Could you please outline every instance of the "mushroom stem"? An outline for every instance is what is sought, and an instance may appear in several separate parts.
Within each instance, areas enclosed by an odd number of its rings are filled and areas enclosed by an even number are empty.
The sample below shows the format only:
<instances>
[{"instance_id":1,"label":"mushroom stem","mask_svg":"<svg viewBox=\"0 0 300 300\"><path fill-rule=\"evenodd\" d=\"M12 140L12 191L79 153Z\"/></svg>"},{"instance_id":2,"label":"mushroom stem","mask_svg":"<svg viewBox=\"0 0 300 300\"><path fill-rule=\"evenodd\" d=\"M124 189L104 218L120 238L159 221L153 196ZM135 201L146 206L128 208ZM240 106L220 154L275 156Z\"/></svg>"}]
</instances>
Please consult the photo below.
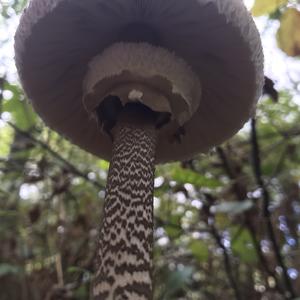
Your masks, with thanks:
<instances>
[{"instance_id":1,"label":"mushroom stem","mask_svg":"<svg viewBox=\"0 0 300 300\"><path fill-rule=\"evenodd\" d=\"M104 215L97 255L98 262L96 275L93 288L94 299L101 300L129 299L134 300L147 300L152 299L152 275L153 215L154 165L155 152L157 136L153 114L147 109L137 106L122 111L114 130L114 138L112 158L108 175L104 208Z\"/></svg>"}]
</instances>

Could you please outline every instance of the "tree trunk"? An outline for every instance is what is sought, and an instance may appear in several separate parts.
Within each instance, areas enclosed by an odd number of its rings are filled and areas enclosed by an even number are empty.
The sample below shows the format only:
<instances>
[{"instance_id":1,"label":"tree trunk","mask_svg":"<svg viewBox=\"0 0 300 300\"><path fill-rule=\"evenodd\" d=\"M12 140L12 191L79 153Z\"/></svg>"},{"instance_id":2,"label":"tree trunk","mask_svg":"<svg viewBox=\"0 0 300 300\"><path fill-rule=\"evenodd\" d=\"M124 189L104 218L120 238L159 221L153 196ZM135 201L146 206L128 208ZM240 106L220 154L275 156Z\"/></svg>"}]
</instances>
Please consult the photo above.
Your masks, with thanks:
<instances>
[{"instance_id":1,"label":"tree trunk","mask_svg":"<svg viewBox=\"0 0 300 300\"><path fill-rule=\"evenodd\" d=\"M108 175L108 180L106 191L103 222L101 230L98 253L97 271L93 288L93 295L95 300L122 300L126 299L135 300L147 300L152 299L152 256L153 234L153 200L154 178L154 162L156 142L156 131L152 115L140 109L123 111L114 130L114 140L112 158Z\"/></svg>"}]
</instances>

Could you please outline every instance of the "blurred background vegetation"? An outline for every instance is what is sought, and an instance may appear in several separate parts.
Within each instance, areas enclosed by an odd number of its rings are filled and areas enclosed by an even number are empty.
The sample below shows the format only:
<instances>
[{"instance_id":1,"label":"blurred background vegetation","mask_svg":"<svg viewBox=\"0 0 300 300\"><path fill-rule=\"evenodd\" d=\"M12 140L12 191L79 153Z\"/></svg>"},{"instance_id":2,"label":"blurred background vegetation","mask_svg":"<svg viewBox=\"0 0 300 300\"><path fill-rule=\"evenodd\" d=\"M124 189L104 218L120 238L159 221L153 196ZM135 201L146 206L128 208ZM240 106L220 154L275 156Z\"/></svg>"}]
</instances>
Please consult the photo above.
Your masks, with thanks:
<instances>
[{"instance_id":1,"label":"blurred background vegetation","mask_svg":"<svg viewBox=\"0 0 300 300\"><path fill-rule=\"evenodd\" d=\"M281 62L269 56L266 71L271 70L265 86L264 95L259 102L256 118L249 122L237 136L205 155L200 155L193 160L157 167L155 183L155 299L164 300L178 299L263 300L300 299L300 213L300 69L298 64L300 52L300 1L276 0L250 0L253 14L260 30L265 48L280 52L285 71L279 66ZM15 75L11 43L19 15L26 4L25 0L1 0L0 35L0 244L0 300L89 299L90 284L93 273L93 263L98 226L101 216L108 163L77 148L45 126L33 111L22 90Z\"/></svg>"}]
</instances>

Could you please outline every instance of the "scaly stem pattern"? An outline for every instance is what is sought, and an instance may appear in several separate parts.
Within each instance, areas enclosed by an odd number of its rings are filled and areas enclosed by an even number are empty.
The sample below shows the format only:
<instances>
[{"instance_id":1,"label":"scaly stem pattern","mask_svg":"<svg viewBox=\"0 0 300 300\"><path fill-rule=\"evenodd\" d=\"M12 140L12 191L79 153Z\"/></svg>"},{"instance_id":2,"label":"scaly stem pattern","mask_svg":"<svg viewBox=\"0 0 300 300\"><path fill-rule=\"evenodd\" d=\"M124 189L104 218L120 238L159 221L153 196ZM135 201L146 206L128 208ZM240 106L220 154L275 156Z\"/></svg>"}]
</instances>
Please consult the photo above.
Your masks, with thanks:
<instances>
[{"instance_id":1,"label":"scaly stem pattern","mask_svg":"<svg viewBox=\"0 0 300 300\"><path fill-rule=\"evenodd\" d=\"M125 112L114 129L114 140L112 158L109 171L104 208L104 214L99 243L97 271L93 287L93 295L95 300L122 300L126 299L135 300L152 300L152 275L153 215L154 163L156 140L156 130L152 118L147 115L143 117L140 113L127 114Z\"/></svg>"}]
</instances>

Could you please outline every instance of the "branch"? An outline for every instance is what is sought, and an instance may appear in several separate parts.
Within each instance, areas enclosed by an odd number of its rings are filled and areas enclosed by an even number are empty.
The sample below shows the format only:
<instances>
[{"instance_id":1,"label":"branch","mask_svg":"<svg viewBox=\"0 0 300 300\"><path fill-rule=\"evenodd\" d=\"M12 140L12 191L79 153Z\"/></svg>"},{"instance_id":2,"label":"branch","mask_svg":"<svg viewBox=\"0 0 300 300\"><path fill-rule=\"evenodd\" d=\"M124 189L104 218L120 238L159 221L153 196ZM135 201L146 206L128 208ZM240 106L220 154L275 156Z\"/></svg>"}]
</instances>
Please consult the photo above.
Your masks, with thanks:
<instances>
[{"instance_id":1,"label":"branch","mask_svg":"<svg viewBox=\"0 0 300 300\"><path fill-rule=\"evenodd\" d=\"M61 162L67 167L69 171L91 183L98 188L103 189L103 186L96 181L89 179L88 174L84 173L78 169L68 161L59 154L53 150L45 143L40 140L37 139L32 135L28 132L22 130L12 123L8 121L3 121L6 123L11 127L17 132L30 140L35 144L38 145L49 153L56 159Z\"/></svg>"},{"instance_id":2,"label":"branch","mask_svg":"<svg viewBox=\"0 0 300 300\"><path fill-rule=\"evenodd\" d=\"M214 224L214 217L210 211L210 201L208 201L203 207L202 212L204 213L205 217L205 221L209 229L211 234L214 238L217 244L223 251L223 255L225 270L228 276L228 278L230 285L234 292L235 298L237 300L241 300L242 298L237 284L234 278L233 272L228 252L224 244L223 244L221 236L219 234L217 229ZM206 195L207 198L210 195Z\"/></svg>"},{"instance_id":3,"label":"branch","mask_svg":"<svg viewBox=\"0 0 300 300\"><path fill-rule=\"evenodd\" d=\"M262 266L268 274L274 278L278 291L282 293L283 292L278 281L276 274L273 270L271 270L267 261L261 249L260 243L257 238L257 233L255 228L252 223L252 222L247 213L244 213L245 221L245 225L249 231L255 249L259 259ZM234 192L237 198L241 200L244 198L243 192L243 188L238 185L240 185L236 177L237 177L225 152L222 147L218 146L217 149L218 156L222 163L225 171L230 179L235 182L234 186ZM268 283L267 279L265 283Z\"/></svg>"},{"instance_id":4,"label":"branch","mask_svg":"<svg viewBox=\"0 0 300 300\"><path fill-rule=\"evenodd\" d=\"M287 290L289 293L289 299L295 298L295 293L290 279L288 273L285 263L280 251L280 247L277 242L274 230L271 219L271 215L269 207L271 200L269 192L265 185L262 177L261 166L260 150L257 136L256 123L256 119L252 117L251 122L251 140L252 148L253 170L254 174L257 184L262 191L263 201L263 214L266 222L268 235L273 246L274 253L278 263L282 270L283 279Z\"/></svg>"},{"instance_id":5,"label":"branch","mask_svg":"<svg viewBox=\"0 0 300 300\"><path fill-rule=\"evenodd\" d=\"M216 228L213 224L209 224L209 221L208 224L209 228L210 226L211 233L215 240L217 244L223 251L224 264L227 275L228 273L228 278L231 286L234 292L236 300L240 300L242 299L236 282L233 275L233 272L229 257L228 252L222 241L222 240Z\"/></svg>"}]
</instances>

